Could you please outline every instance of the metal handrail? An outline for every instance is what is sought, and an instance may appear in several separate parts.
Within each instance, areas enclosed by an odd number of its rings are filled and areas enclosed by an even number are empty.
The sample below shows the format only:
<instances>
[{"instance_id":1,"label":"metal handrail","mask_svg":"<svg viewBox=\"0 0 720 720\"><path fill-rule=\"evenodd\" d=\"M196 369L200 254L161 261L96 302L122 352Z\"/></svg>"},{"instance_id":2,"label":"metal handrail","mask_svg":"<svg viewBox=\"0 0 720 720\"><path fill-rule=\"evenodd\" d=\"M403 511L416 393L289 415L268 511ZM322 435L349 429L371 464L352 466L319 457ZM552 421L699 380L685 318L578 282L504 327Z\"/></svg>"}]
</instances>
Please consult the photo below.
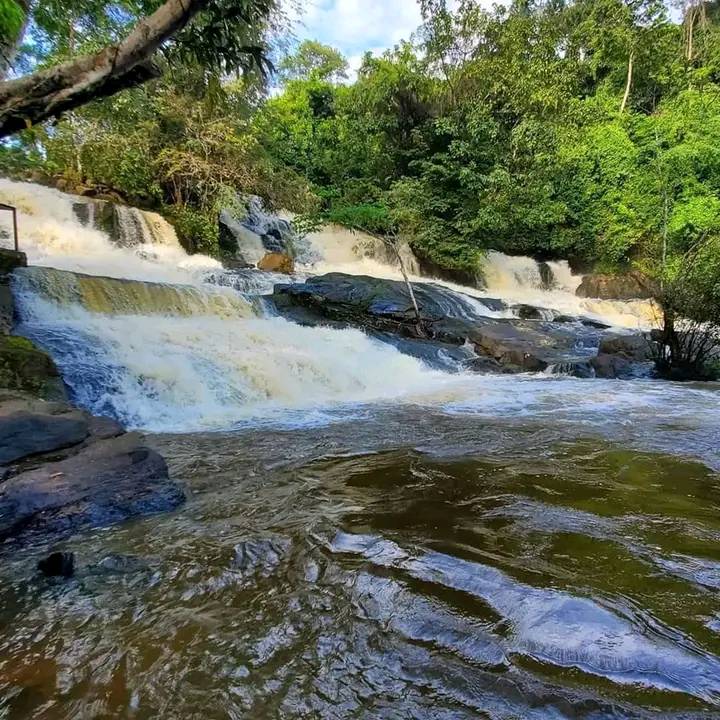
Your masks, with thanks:
<instances>
[{"instance_id":1,"label":"metal handrail","mask_svg":"<svg viewBox=\"0 0 720 720\"><path fill-rule=\"evenodd\" d=\"M15 207L2 203L0 203L0 210L7 210L12 212L13 218L14 247L15 251L19 251L18 231L17 224L17 212Z\"/></svg>"}]
</instances>

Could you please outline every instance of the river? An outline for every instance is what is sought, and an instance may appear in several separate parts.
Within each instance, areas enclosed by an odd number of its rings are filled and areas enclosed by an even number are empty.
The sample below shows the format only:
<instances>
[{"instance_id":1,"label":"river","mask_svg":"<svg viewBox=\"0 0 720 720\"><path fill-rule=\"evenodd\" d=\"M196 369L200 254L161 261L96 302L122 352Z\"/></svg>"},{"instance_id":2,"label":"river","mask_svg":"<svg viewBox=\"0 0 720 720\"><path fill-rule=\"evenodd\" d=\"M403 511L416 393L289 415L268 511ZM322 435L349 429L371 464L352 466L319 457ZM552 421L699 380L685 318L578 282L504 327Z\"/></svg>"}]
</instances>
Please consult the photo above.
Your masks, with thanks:
<instances>
[{"instance_id":1,"label":"river","mask_svg":"<svg viewBox=\"0 0 720 720\"><path fill-rule=\"evenodd\" d=\"M0 716L11 718L593 718L720 717L720 422L718 384L676 384L650 380L616 381L545 375L477 375L431 367L355 330L300 327L270 313L260 296L277 277L226 279L215 260L186 254L159 217L129 210L123 243L76 215L72 198L44 188L0 181L0 200L18 205L24 246L34 267L18 272L14 286L21 317L18 329L52 352L77 403L144 431L189 493L179 511L73 537L59 546L75 551L79 570L71 581L47 581L27 573L43 546L4 556L0 597ZM600 303L574 297L577 282L563 262L553 265L554 287L546 287L533 260L490 255L487 291L462 290L587 315L629 328L646 325L651 310L639 303ZM316 254L305 272L352 271L395 277L396 268L352 250L353 238L330 229L310 239Z\"/></svg>"}]
</instances>

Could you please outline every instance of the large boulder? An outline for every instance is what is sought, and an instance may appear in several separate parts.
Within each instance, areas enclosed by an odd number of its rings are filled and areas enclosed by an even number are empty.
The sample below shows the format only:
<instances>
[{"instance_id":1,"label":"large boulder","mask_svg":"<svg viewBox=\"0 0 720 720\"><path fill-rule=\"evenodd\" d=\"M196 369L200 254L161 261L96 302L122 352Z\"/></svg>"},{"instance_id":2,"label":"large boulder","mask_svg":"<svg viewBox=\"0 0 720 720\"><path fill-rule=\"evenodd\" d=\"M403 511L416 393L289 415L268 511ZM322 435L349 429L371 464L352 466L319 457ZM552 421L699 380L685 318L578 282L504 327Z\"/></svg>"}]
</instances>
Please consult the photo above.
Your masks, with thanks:
<instances>
[{"instance_id":1,"label":"large boulder","mask_svg":"<svg viewBox=\"0 0 720 720\"><path fill-rule=\"evenodd\" d=\"M331 273L299 283L275 286L273 301L279 312L290 319L305 324L328 324L338 327L348 326L357 327L385 338L389 335L458 347L473 347L477 354L494 362L467 363L468 367L478 366L484 370L541 371L554 364L574 358L579 331L594 335L597 331L579 326L569 330L567 326L545 322L490 318L482 314L483 305L489 309L497 309L499 301L470 297L433 284L413 283L414 292L420 310L421 322L417 319L407 287L404 282L362 276ZM411 354L419 355L415 349Z\"/></svg>"},{"instance_id":2,"label":"large boulder","mask_svg":"<svg viewBox=\"0 0 720 720\"><path fill-rule=\"evenodd\" d=\"M23 393L0 392L0 538L22 535L30 531L35 532L68 534L80 528L106 525L139 515L173 509L185 499L181 488L169 479L166 464L158 454L144 446L141 437L135 433L126 433L117 422L109 418L95 417L64 402L47 402Z\"/></svg>"},{"instance_id":3,"label":"large boulder","mask_svg":"<svg viewBox=\"0 0 720 720\"><path fill-rule=\"evenodd\" d=\"M648 299L654 297L654 288L652 280L640 272L631 271L623 274L593 274L585 275L576 291L576 296L591 298L624 300L641 299Z\"/></svg>"},{"instance_id":4,"label":"large boulder","mask_svg":"<svg viewBox=\"0 0 720 720\"><path fill-rule=\"evenodd\" d=\"M136 516L170 510L181 504L185 498L182 489L169 479L166 463L160 455L143 445L137 433L127 433L118 437L99 441L89 445L76 454L57 462L50 462L7 479L0 486L0 537L5 538L23 533L35 532L69 534L83 527L98 527L120 522Z\"/></svg>"},{"instance_id":5,"label":"large boulder","mask_svg":"<svg viewBox=\"0 0 720 720\"><path fill-rule=\"evenodd\" d=\"M90 433L88 420L80 412L61 414L35 413L24 411L16 411L4 415L0 414L0 465L5 465L26 457L57 450L79 444L87 438Z\"/></svg>"},{"instance_id":6,"label":"large boulder","mask_svg":"<svg viewBox=\"0 0 720 720\"><path fill-rule=\"evenodd\" d=\"M285 268L291 268L294 255L295 233L290 222L264 210L262 200L256 196L250 196L244 200L244 213L228 208L223 209L219 216L219 243L221 251L227 258L264 269L279 265ZM277 271L289 273L293 269L283 269Z\"/></svg>"},{"instance_id":7,"label":"large boulder","mask_svg":"<svg viewBox=\"0 0 720 720\"><path fill-rule=\"evenodd\" d=\"M246 215L242 222L245 227L254 232L262 239L263 244L267 251L281 253L292 254L295 237L295 233L290 222L273 213L268 213L264 208L262 199L257 196L249 196L246 201Z\"/></svg>"},{"instance_id":8,"label":"large boulder","mask_svg":"<svg viewBox=\"0 0 720 720\"><path fill-rule=\"evenodd\" d=\"M595 373L595 377L609 379L633 379L652 376L653 372L653 364L648 362L639 362L631 360L625 356L621 355L607 354L602 353L590 359L590 361Z\"/></svg>"},{"instance_id":9,"label":"large boulder","mask_svg":"<svg viewBox=\"0 0 720 720\"><path fill-rule=\"evenodd\" d=\"M224 209L219 216L219 246L223 253L247 265L255 265L264 257L267 252L259 235L245 227L242 223L233 216L230 210Z\"/></svg>"},{"instance_id":10,"label":"large boulder","mask_svg":"<svg viewBox=\"0 0 720 720\"><path fill-rule=\"evenodd\" d=\"M600 343L598 351L599 354L616 355L620 355L627 359L642 362L651 361L655 357L654 348L654 343L646 334L610 334L603 337Z\"/></svg>"}]
</instances>

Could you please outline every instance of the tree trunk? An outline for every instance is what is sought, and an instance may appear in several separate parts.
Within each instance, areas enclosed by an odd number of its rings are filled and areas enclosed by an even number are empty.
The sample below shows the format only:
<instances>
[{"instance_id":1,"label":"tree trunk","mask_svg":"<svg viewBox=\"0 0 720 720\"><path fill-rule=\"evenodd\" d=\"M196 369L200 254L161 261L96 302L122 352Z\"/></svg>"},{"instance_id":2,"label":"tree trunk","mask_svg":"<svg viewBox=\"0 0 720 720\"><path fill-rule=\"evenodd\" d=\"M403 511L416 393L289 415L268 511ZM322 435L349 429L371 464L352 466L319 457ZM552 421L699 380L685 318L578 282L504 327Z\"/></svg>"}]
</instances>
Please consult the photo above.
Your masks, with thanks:
<instances>
[{"instance_id":1,"label":"tree trunk","mask_svg":"<svg viewBox=\"0 0 720 720\"><path fill-rule=\"evenodd\" d=\"M634 49L631 49L629 56L627 74L627 78L625 90L620 109L621 114L624 112L628 101L631 89L633 77Z\"/></svg>"},{"instance_id":2,"label":"tree trunk","mask_svg":"<svg viewBox=\"0 0 720 720\"><path fill-rule=\"evenodd\" d=\"M412 284L409 279L398 243L398 236L384 237L384 242L392 248L398 260L400 270L407 288L413 307L417 325L418 334L422 337L426 335L422 316L416 298Z\"/></svg>"},{"instance_id":3,"label":"tree trunk","mask_svg":"<svg viewBox=\"0 0 720 720\"><path fill-rule=\"evenodd\" d=\"M126 39L95 54L77 58L19 79L0 83L0 138L78 107L93 99L110 96L123 89L144 83L160 73L150 60L160 45L185 26L194 16L208 5L211 0L167 0L155 13L139 21Z\"/></svg>"}]
</instances>

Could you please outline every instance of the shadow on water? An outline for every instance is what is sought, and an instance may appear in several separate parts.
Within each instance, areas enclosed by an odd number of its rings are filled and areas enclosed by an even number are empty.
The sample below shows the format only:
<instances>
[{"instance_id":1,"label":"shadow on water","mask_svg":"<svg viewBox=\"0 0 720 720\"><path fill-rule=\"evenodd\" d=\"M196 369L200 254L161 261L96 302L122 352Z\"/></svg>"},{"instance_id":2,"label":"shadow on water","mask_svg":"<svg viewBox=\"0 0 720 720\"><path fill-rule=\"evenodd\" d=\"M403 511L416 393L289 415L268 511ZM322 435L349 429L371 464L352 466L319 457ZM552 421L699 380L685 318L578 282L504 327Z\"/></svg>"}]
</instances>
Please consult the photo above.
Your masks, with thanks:
<instances>
[{"instance_id":1,"label":"shadow on water","mask_svg":"<svg viewBox=\"0 0 720 720\"><path fill-rule=\"evenodd\" d=\"M318 428L244 430L232 434L153 436L150 441L170 459L173 473L187 484L191 501L176 513L78 537L63 545L76 551L80 570L72 581L56 583L31 576L40 547L6 556L0 598L3 628L0 650L0 716L9 718L154 717L497 718L720 717L720 486L717 475L699 462L583 438L568 443L537 424L512 425L430 414L418 408L398 416L334 423Z\"/></svg>"}]
</instances>

